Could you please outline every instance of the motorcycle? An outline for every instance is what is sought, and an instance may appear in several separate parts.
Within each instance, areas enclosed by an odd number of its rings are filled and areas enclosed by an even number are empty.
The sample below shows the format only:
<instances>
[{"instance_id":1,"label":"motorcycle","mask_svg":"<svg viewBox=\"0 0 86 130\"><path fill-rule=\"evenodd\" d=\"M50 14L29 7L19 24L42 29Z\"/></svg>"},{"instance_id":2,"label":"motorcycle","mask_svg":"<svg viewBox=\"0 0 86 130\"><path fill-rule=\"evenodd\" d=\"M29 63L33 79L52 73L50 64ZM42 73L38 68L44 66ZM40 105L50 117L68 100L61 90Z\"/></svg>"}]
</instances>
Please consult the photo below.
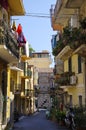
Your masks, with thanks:
<instances>
[{"instance_id":1,"label":"motorcycle","mask_svg":"<svg viewBox=\"0 0 86 130\"><path fill-rule=\"evenodd\" d=\"M68 111L65 118L65 122L66 126L72 130L76 130L76 127L74 119L74 114L72 109L71 107L69 113Z\"/></svg>"},{"instance_id":2,"label":"motorcycle","mask_svg":"<svg viewBox=\"0 0 86 130\"><path fill-rule=\"evenodd\" d=\"M50 113L50 111L48 110L46 110L46 118L49 119Z\"/></svg>"}]
</instances>

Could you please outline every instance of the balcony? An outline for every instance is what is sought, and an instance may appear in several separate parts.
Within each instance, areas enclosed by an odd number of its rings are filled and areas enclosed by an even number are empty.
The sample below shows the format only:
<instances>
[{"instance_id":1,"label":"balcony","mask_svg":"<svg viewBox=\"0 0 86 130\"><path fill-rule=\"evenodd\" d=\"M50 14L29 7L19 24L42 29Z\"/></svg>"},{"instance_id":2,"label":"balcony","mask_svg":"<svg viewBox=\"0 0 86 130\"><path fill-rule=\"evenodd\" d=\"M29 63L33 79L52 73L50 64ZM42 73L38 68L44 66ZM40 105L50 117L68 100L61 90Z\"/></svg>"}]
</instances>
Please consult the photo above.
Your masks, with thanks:
<instances>
[{"instance_id":1,"label":"balcony","mask_svg":"<svg viewBox=\"0 0 86 130\"><path fill-rule=\"evenodd\" d=\"M64 87L68 86L73 85L75 84L75 81L74 84L73 83L73 78L75 75L75 73L73 72L65 72L63 73L56 79L55 78L55 82L59 84L60 87Z\"/></svg>"},{"instance_id":2,"label":"balcony","mask_svg":"<svg viewBox=\"0 0 86 130\"><path fill-rule=\"evenodd\" d=\"M71 54L75 53L74 54L78 53L83 56L85 56L86 52L86 44L85 46L86 42L86 18L85 18L81 21L80 25L81 24L80 28L65 27L62 35L61 36L61 37L56 46L53 50L53 55L57 57L57 59L61 59L63 60L68 59L71 55Z\"/></svg>"},{"instance_id":3,"label":"balcony","mask_svg":"<svg viewBox=\"0 0 86 130\"><path fill-rule=\"evenodd\" d=\"M71 46L65 46L62 50L58 55L57 58L63 60L63 61L69 58L71 55L73 51L70 47Z\"/></svg>"},{"instance_id":4,"label":"balcony","mask_svg":"<svg viewBox=\"0 0 86 130\"><path fill-rule=\"evenodd\" d=\"M27 71L24 70L24 76L23 76L20 78L26 79L30 79L32 75L32 71L29 69L25 70Z\"/></svg>"},{"instance_id":5,"label":"balcony","mask_svg":"<svg viewBox=\"0 0 86 130\"><path fill-rule=\"evenodd\" d=\"M33 97L34 93L34 90L32 90L26 89L25 92L25 96L28 98Z\"/></svg>"},{"instance_id":6,"label":"balcony","mask_svg":"<svg viewBox=\"0 0 86 130\"><path fill-rule=\"evenodd\" d=\"M69 8L80 8L83 3L85 0L67 0L67 2L66 7Z\"/></svg>"},{"instance_id":7,"label":"balcony","mask_svg":"<svg viewBox=\"0 0 86 130\"><path fill-rule=\"evenodd\" d=\"M10 8L10 12L11 16L20 15L24 15L25 13L24 6L23 5L23 1L21 0L15 0L17 1L12 0L8 0L9 8Z\"/></svg>"},{"instance_id":8,"label":"balcony","mask_svg":"<svg viewBox=\"0 0 86 130\"><path fill-rule=\"evenodd\" d=\"M30 59L31 58L27 56L25 46L24 44L23 46L19 48L19 56L21 61L24 62L25 62L25 61Z\"/></svg>"},{"instance_id":9,"label":"balcony","mask_svg":"<svg viewBox=\"0 0 86 130\"><path fill-rule=\"evenodd\" d=\"M20 94L21 92L21 84L16 84L14 90L15 95L16 94Z\"/></svg>"},{"instance_id":10,"label":"balcony","mask_svg":"<svg viewBox=\"0 0 86 130\"><path fill-rule=\"evenodd\" d=\"M31 79L32 73L32 72L29 68L27 71L27 77L28 75Z\"/></svg>"},{"instance_id":11,"label":"balcony","mask_svg":"<svg viewBox=\"0 0 86 130\"><path fill-rule=\"evenodd\" d=\"M78 54L83 57L86 57L86 44L83 44L77 48L73 53L74 54Z\"/></svg>"},{"instance_id":12,"label":"balcony","mask_svg":"<svg viewBox=\"0 0 86 130\"><path fill-rule=\"evenodd\" d=\"M58 30L62 31L63 27L67 25L68 21L71 16L71 15L75 14L75 10L74 9L70 9L66 8L66 4L67 0L61 1L63 0L57 0L56 5L55 6L51 6L50 12L51 16L51 24L54 30Z\"/></svg>"},{"instance_id":13,"label":"balcony","mask_svg":"<svg viewBox=\"0 0 86 130\"><path fill-rule=\"evenodd\" d=\"M53 49L53 55L56 56L56 59L64 60L71 56L71 55L73 51L74 50L70 48L72 47L69 46L70 41L69 43L69 33L67 37L63 35L65 35L65 32L64 32L61 37L57 43L56 47Z\"/></svg>"},{"instance_id":14,"label":"balcony","mask_svg":"<svg viewBox=\"0 0 86 130\"><path fill-rule=\"evenodd\" d=\"M12 62L18 62L19 54L18 46L17 45L17 41L15 37L12 33L8 27L8 25L4 22L6 21L0 20L0 57L9 63Z\"/></svg>"}]
</instances>

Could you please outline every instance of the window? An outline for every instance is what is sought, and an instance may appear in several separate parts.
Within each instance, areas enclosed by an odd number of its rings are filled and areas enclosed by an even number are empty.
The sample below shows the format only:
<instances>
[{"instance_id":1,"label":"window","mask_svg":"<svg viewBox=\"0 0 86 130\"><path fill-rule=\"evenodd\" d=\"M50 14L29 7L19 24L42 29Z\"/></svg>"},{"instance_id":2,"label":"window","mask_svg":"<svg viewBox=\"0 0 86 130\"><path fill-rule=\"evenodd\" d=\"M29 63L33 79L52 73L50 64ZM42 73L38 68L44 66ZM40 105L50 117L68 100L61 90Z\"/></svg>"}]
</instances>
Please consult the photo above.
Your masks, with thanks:
<instances>
[{"instance_id":1,"label":"window","mask_svg":"<svg viewBox=\"0 0 86 130\"><path fill-rule=\"evenodd\" d=\"M72 105L72 95L70 95L70 105Z\"/></svg>"},{"instance_id":2,"label":"window","mask_svg":"<svg viewBox=\"0 0 86 130\"><path fill-rule=\"evenodd\" d=\"M83 96L79 95L79 105L81 108L82 104L82 97Z\"/></svg>"},{"instance_id":3,"label":"window","mask_svg":"<svg viewBox=\"0 0 86 130\"><path fill-rule=\"evenodd\" d=\"M81 63L81 56L78 56L78 73L81 73L82 72Z\"/></svg>"},{"instance_id":4,"label":"window","mask_svg":"<svg viewBox=\"0 0 86 130\"><path fill-rule=\"evenodd\" d=\"M38 58L41 58L42 57L41 54L38 54Z\"/></svg>"},{"instance_id":5,"label":"window","mask_svg":"<svg viewBox=\"0 0 86 130\"><path fill-rule=\"evenodd\" d=\"M72 67L71 56L68 61L69 71L72 72Z\"/></svg>"}]
</instances>

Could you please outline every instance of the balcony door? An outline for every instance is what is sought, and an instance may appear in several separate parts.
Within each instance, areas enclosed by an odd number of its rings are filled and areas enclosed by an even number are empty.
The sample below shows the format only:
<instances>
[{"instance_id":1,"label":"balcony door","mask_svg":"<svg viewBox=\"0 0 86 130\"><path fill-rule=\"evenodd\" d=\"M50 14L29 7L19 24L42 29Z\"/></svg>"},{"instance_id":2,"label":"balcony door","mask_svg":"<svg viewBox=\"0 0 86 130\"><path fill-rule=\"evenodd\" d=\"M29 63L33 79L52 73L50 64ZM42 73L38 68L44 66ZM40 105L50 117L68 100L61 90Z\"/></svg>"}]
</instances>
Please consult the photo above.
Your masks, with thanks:
<instances>
[{"instance_id":1,"label":"balcony door","mask_svg":"<svg viewBox=\"0 0 86 130\"><path fill-rule=\"evenodd\" d=\"M6 70L3 70L1 74L1 86L3 99L3 105L4 109L1 111L3 111L2 116L2 124L5 124L6 122L6 113L7 99L7 74Z\"/></svg>"}]
</instances>

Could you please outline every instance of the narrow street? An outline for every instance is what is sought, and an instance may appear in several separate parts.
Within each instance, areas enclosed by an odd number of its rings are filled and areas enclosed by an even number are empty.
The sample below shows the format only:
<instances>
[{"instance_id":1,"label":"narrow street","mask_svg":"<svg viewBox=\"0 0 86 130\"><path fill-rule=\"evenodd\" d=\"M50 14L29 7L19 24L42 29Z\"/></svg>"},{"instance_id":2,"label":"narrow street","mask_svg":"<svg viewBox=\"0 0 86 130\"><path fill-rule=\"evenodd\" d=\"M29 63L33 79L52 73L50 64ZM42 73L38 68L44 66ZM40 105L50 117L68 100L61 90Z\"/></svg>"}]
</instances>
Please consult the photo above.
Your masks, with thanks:
<instances>
[{"instance_id":1,"label":"narrow street","mask_svg":"<svg viewBox=\"0 0 86 130\"><path fill-rule=\"evenodd\" d=\"M26 116L14 124L14 126L13 130L66 130L68 129L63 126L60 126L56 123L52 121L46 119L45 112L45 110L40 110L42 111L37 112L33 115L29 116Z\"/></svg>"}]
</instances>

